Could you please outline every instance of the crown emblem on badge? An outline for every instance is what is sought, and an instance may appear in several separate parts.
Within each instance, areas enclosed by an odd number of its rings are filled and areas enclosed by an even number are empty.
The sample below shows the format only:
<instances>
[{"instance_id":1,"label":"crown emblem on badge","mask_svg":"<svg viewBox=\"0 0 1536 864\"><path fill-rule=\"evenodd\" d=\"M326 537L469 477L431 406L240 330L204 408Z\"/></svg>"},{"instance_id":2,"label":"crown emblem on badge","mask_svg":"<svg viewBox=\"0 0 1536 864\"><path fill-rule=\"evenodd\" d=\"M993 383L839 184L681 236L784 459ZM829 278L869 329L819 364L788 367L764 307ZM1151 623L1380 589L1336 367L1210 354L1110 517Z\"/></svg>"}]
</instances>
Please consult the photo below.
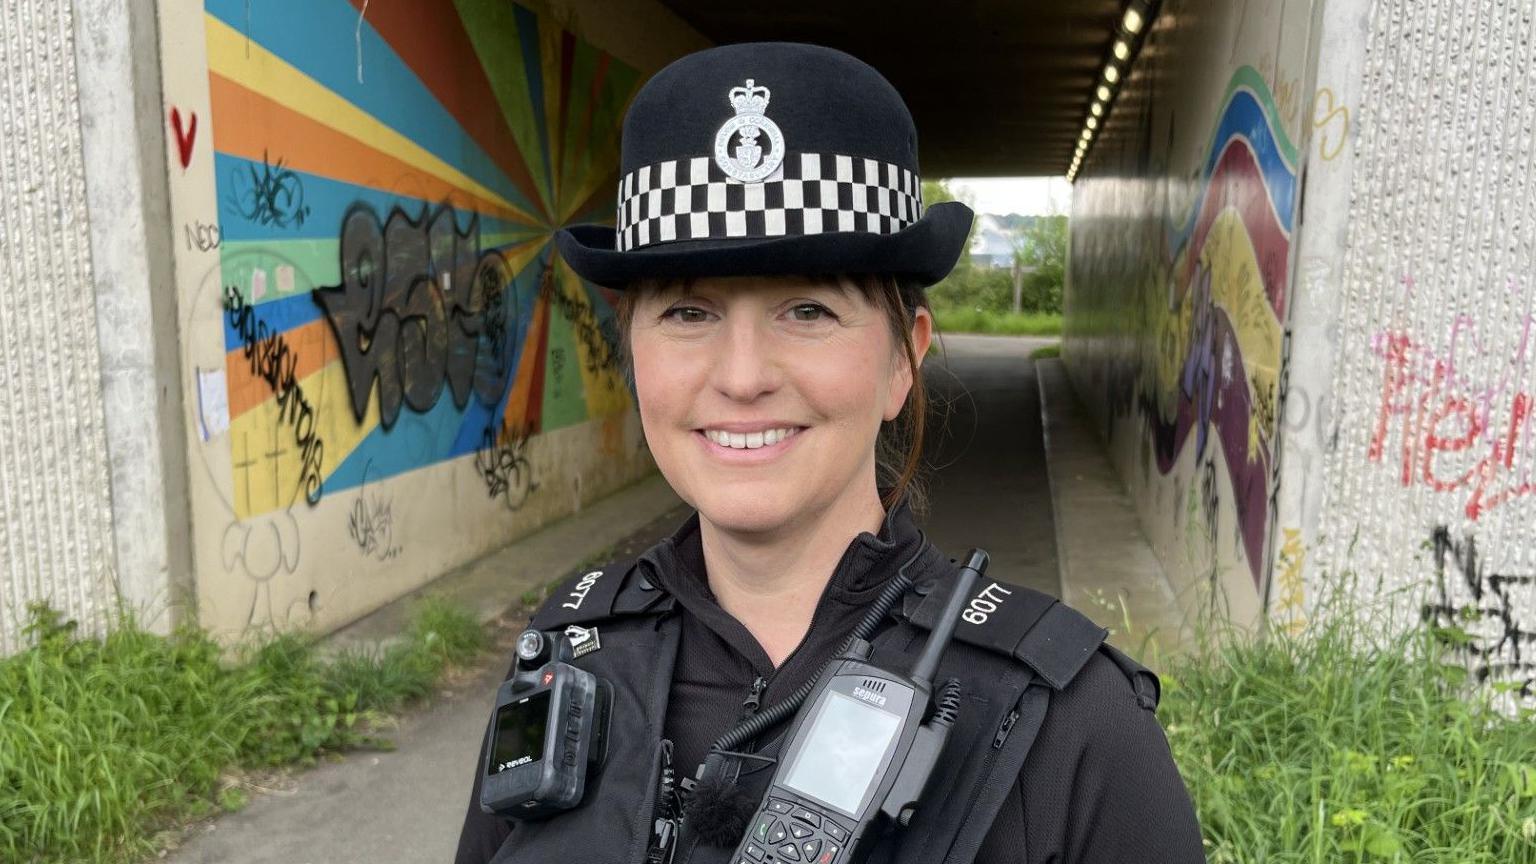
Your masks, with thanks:
<instances>
[{"instance_id":1,"label":"crown emblem on badge","mask_svg":"<svg viewBox=\"0 0 1536 864\"><path fill-rule=\"evenodd\" d=\"M765 87L755 86L755 79L747 78L745 87L735 87L729 93L729 100L738 114L750 113L757 114L763 114L766 110L772 91Z\"/></svg>"},{"instance_id":2,"label":"crown emblem on badge","mask_svg":"<svg viewBox=\"0 0 1536 864\"><path fill-rule=\"evenodd\" d=\"M771 94L769 88L756 85L755 79L747 78L744 86L732 88L726 95L737 114L724 123L717 132L714 148L715 162L727 176L742 182L759 182L777 170L785 154L785 144L782 132L766 114ZM765 134L767 138L767 151L759 139Z\"/></svg>"}]
</instances>

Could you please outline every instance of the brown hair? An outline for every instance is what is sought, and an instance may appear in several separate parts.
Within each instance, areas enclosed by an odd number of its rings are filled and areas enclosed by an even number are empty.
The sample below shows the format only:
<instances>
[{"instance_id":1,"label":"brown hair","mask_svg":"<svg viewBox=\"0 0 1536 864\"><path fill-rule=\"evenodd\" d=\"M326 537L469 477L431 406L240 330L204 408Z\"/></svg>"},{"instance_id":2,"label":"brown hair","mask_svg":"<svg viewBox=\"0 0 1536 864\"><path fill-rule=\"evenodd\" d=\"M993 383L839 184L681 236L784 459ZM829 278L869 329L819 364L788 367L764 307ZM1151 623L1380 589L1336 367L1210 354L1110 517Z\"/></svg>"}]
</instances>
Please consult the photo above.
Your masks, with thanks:
<instances>
[{"instance_id":1,"label":"brown hair","mask_svg":"<svg viewBox=\"0 0 1536 864\"><path fill-rule=\"evenodd\" d=\"M859 274L848 276L871 303L885 315L894 344L899 345L912 374L911 390L897 417L882 424L876 444L876 487L885 490L880 498L887 511L905 496L915 514L926 511L927 500L923 474L923 452L928 400L924 381L910 336L917 307L929 307L922 285L906 284L894 277L882 274ZM624 375L634 393L632 358L629 336L638 292L658 282L636 284L619 292L615 306Z\"/></svg>"}]
</instances>

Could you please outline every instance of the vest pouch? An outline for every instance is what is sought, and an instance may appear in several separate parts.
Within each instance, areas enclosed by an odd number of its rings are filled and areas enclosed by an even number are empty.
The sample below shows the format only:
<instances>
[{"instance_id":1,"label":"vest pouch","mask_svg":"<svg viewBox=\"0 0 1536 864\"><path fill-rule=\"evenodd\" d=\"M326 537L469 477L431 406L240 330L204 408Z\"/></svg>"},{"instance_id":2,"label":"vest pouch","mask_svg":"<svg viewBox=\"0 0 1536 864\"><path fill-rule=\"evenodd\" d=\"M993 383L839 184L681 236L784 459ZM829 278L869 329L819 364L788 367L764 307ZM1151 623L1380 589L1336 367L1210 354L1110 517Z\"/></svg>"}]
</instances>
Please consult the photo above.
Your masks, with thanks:
<instances>
[{"instance_id":1,"label":"vest pouch","mask_svg":"<svg viewBox=\"0 0 1536 864\"><path fill-rule=\"evenodd\" d=\"M653 831L663 758L661 733L679 628L663 626L659 634L650 626L603 629L600 650L579 659L575 663L611 683L613 696L606 760L587 780L582 803L569 811L541 820L517 822L490 864L548 864L555 861L578 861L582 864L636 864L643 861Z\"/></svg>"},{"instance_id":2,"label":"vest pouch","mask_svg":"<svg viewBox=\"0 0 1536 864\"><path fill-rule=\"evenodd\" d=\"M1033 676L1028 668L1008 658L955 641L946 652L934 681L956 678L962 682L962 704L950 738L911 824L887 834L873 850L868 864L970 864L1008 789L1017 783L1018 772L1033 735L1013 737L1014 725L1039 718L1027 716L1037 709L1043 714L1044 703L1035 706L1033 696L1027 696ZM928 634L907 628L894 628L876 639L876 658L894 668L909 668Z\"/></svg>"}]
</instances>

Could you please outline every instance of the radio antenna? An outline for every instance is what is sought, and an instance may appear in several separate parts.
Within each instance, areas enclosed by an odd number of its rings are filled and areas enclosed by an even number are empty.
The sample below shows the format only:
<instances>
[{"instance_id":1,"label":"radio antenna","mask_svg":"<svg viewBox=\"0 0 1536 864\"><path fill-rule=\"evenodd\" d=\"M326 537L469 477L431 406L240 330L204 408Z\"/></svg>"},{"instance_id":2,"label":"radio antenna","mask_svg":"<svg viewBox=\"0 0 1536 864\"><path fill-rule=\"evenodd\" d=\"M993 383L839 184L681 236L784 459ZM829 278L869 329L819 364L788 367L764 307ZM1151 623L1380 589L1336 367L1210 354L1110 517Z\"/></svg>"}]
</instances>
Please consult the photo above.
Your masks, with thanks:
<instances>
[{"instance_id":1,"label":"radio antenna","mask_svg":"<svg viewBox=\"0 0 1536 864\"><path fill-rule=\"evenodd\" d=\"M944 609L938 617L933 630L910 674L911 678L929 688L945 648L951 637L960 617L961 609L968 600L975 585L988 566L989 558L986 552L973 548L967 555L954 582Z\"/></svg>"}]
</instances>

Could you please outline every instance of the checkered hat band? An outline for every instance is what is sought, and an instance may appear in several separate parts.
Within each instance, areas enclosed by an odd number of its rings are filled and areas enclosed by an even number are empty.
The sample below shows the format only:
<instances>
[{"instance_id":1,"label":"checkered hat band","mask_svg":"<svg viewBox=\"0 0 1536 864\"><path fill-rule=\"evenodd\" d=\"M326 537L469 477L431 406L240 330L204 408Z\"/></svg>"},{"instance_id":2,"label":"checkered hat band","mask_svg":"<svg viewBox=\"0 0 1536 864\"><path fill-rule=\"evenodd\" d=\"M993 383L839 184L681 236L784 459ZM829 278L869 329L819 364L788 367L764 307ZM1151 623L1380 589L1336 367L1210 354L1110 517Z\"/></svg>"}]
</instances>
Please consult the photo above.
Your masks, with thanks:
<instances>
[{"instance_id":1,"label":"checkered hat band","mask_svg":"<svg viewBox=\"0 0 1536 864\"><path fill-rule=\"evenodd\" d=\"M791 154L771 177L760 183L745 183L728 177L710 156L673 160L643 167L624 176L619 185L617 216L617 249L627 251L658 243L684 240L794 236L843 231L894 233L916 222L922 214L921 189L918 174L890 163L847 155Z\"/></svg>"}]
</instances>

